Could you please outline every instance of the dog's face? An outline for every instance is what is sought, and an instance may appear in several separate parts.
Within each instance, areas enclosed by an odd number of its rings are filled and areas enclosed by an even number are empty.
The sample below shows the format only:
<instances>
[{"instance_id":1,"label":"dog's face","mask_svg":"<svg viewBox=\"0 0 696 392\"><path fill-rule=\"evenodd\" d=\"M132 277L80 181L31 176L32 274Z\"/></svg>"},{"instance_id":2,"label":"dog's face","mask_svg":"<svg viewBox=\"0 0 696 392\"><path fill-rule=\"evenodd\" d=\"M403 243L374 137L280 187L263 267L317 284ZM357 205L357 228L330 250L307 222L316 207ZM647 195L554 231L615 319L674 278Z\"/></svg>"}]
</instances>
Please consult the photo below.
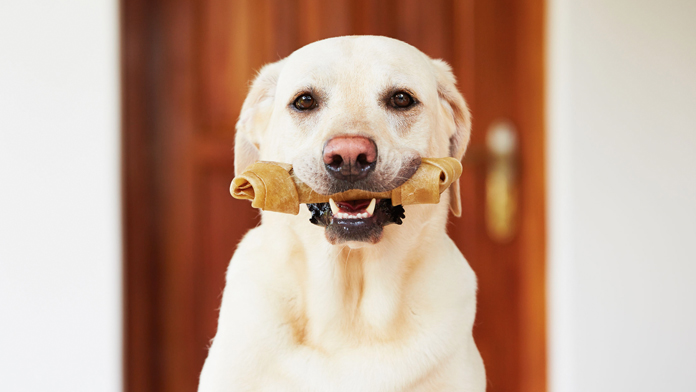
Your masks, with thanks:
<instances>
[{"instance_id":1,"label":"dog's face","mask_svg":"<svg viewBox=\"0 0 696 392\"><path fill-rule=\"evenodd\" d=\"M327 39L301 48L285 59L264 67L258 75L244 104L237 127L235 166L238 173L257 159L292 163L295 175L318 193L330 194L351 189L361 189L379 192L393 189L408 179L419 166L421 157L437 157L452 156L461 159L469 139L470 120L466 104L456 88L450 69L444 62L432 59L408 44L385 37L358 36ZM393 207L390 200L357 200L351 202L309 205L314 215L312 222L326 226L326 237L331 243L356 242L377 243L382 236L382 226L391 223L400 223L401 207ZM450 201L456 215L459 211L458 182Z\"/></svg>"}]
</instances>

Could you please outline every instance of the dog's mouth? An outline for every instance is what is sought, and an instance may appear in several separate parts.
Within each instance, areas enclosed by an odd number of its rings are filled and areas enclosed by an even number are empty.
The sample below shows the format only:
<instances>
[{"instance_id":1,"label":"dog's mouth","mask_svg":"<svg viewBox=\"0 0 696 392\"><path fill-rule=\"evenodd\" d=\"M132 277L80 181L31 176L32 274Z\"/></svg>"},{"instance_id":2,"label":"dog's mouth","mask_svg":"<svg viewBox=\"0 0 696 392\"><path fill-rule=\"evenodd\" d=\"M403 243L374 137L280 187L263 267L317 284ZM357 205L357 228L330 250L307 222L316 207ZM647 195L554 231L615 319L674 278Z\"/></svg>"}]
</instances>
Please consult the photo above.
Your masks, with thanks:
<instances>
[{"instance_id":1,"label":"dog's mouth","mask_svg":"<svg viewBox=\"0 0 696 392\"><path fill-rule=\"evenodd\" d=\"M325 234L328 241L332 244L354 241L358 242L377 243L381 239L384 226L394 223L400 225L405 217L403 206L393 206L391 199L373 199L356 200L337 202L330 198L330 203L318 203L306 204L312 215L310 222L319 226L325 227Z\"/></svg>"}]
</instances>

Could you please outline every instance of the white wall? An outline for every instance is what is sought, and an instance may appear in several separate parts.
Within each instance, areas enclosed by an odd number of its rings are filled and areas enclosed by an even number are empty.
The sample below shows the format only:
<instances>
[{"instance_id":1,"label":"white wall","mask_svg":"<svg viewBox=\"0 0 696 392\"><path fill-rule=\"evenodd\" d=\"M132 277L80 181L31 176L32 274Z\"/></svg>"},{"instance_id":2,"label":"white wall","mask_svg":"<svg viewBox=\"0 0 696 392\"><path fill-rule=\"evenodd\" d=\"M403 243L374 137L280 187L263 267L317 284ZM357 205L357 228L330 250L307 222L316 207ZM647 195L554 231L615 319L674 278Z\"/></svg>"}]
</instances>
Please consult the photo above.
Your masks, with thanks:
<instances>
[{"instance_id":1,"label":"white wall","mask_svg":"<svg viewBox=\"0 0 696 392\"><path fill-rule=\"evenodd\" d=\"M549 67L548 124L549 136L550 256L549 293L551 344L551 388L552 392L696 391L696 22L696 2L692 0L549 0Z\"/></svg>"},{"instance_id":2,"label":"white wall","mask_svg":"<svg viewBox=\"0 0 696 392\"><path fill-rule=\"evenodd\" d=\"M0 390L9 392L58 391L108 392L121 390L121 270L119 170L118 9L116 0L31 0L13 1L0 1Z\"/></svg>"}]
</instances>

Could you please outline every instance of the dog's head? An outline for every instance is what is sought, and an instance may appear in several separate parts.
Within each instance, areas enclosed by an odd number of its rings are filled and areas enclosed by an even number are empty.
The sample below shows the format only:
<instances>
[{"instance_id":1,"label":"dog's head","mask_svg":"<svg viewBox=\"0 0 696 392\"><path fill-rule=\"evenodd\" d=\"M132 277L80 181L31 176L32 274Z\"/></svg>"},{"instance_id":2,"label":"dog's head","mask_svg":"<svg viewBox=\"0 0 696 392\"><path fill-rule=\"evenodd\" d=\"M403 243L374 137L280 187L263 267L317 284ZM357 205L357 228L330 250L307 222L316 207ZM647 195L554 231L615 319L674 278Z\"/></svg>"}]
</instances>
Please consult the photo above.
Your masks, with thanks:
<instances>
[{"instance_id":1,"label":"dog's head","mask_svg":"<svg viewBox=\"0 0 696 392\"><path fill-rule=\"evenodd\" d=\"M319 193L330 194L351 189L360 189L377 192L391 190L406 181L418 168L421 157L438 157L451 156L461 160L468 143L470 132L470 116L465 102L455 85L455 80L449 66L441 60L433 60L412 46L391 38L370 36L354 36L327 39L305 46L284 59L263 67L254 82L241 111L235 143L235 169L238 174L248 165L258 160L278 161L292 164L296 176ZM382 238L384 224L401 223L403 209L396 207L387 199L310 205L314 223L326 226L326 238L332 243L376 243ZM457 181L450 190L450 207L457 217L460 212L459 185Z\"/></svg>"}]
</instances>

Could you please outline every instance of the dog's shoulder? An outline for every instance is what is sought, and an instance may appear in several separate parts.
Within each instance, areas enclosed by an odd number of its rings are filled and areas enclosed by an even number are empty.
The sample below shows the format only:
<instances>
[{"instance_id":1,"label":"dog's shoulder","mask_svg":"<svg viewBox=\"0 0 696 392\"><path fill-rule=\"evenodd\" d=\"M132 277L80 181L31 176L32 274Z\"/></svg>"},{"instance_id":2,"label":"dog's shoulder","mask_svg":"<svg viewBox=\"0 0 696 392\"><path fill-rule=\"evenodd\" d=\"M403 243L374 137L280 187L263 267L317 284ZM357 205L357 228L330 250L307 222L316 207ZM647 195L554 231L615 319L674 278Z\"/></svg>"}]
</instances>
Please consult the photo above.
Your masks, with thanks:
<instances>
[{"instance_id":1,"label":"dog's shoulder","mask_svg":"<svg viewBox=\"0 0 696 392\"><path fill-rule=\"evenodd\" d=\"M296 286L292 280L294 276L291 259L297 252L293 252L293 241L289 232L273 225L261 224L248 232L239 244L230 262L226 277L226 292L228 287L243 288L246 292L240 294L246 297L250 292L263 292L265 298L290 295L286 291Z\"/></svg>"}]
</instances>

